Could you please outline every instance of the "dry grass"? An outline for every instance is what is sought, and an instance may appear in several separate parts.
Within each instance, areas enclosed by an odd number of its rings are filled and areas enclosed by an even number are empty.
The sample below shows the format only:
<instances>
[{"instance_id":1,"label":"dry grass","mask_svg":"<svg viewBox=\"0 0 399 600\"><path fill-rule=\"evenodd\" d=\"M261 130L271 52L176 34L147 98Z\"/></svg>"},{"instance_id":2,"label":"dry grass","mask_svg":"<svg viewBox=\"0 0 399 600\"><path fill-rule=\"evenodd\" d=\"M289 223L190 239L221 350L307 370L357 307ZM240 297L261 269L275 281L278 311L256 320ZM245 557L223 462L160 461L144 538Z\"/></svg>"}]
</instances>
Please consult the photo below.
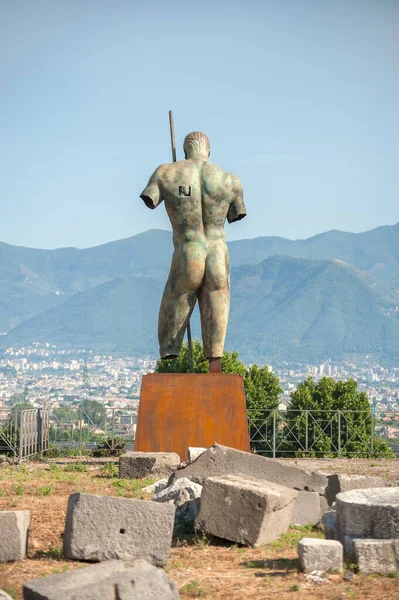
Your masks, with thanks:
<instances>
[{"instance_id":1,"label":"dry grass","mask_svg":"<svg viewBox=\"0 0 399 600\"><path fill-rule=\"evenodd\" d=\"M319 530L292 529L277 541L262 548L252 549L201 537L177 541L172 549L167 569L170 578L178 585L181 598L206 598L214 600L234 600L243 599L264 600L271 597L280 600L318 600L322 597L328 600L399 599L399 579L379 576L356 576L352 582L345 581L339 574L327 575L329 582L317 585L307 581L305 576L297 572L296 545L302 537L323 535ZM100 468L85 465L85 470L66 470L65 466L32 465L28 467L0 467L0 510L30 509L31 513L30 541L28 558L21 562L0 565L0 587L18 600L22 599L22 584L31 579L86 566L81 563L63 560L61 548L68 494L76 491L108 495L150 499L141 489L151 481L130 481L104 475Z\"/></svg>"}]
</instances>

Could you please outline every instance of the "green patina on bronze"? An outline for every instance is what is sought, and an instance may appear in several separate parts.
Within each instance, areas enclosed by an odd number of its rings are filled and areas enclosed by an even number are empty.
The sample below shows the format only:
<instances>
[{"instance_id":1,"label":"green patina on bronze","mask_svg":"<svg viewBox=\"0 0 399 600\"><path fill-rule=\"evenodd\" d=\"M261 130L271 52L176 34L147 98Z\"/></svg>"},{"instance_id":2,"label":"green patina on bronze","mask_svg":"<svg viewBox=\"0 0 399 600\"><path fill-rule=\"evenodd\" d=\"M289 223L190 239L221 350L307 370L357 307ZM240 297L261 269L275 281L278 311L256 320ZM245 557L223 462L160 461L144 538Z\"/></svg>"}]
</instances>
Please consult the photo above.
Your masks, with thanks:
<instances>
[{"instance_id":1,"label":"green patina on bronze","mask_svg":"<svg viewBox=\"0 0 399 600\"><path fill-rule=\"evenodd\" d=\"M159 166L151 177L145 189L140 196L149 208L155 209L163 200L172 226L174 250L171 267L160 307L158 330L161 358L178 356L188 322L197 298L199 303L204 351L207 358L222 357L228 319L230 298L229 289L230 279L228 249L225 240L224 225L226 218L230 224L246 216L242 186L238 177L225 171L208 160L210 152L209 140L203 133L195 132L188 135L184 142L185 160Z\"/></svg>"}]
</instances>

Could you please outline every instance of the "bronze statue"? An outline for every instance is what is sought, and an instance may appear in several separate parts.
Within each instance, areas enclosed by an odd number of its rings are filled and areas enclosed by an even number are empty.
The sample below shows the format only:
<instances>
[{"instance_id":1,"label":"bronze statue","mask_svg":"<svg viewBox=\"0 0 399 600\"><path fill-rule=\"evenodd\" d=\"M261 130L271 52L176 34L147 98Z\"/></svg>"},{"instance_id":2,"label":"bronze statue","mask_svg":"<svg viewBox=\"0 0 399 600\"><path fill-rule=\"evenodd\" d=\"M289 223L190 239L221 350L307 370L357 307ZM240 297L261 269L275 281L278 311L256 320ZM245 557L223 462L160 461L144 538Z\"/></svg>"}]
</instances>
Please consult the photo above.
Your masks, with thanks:
<instances>
[{"instance_id":1,"label":"bronze statue","mask_svg":"<svg viewBox=\"0 0 399 600\"><path fill-rule=\"evenodd\" d=\"M174 250L171 267L160 307L158 330L161 358L173 358L178 356L189 319L198 298L200 312L204 354L210 361L210 371L220 371L220 360L223 354L230 302L229 293L230 276L228 251L225 239L224 225L226 218L230 224L246 216L242 186L238 177L209 162L210 144L206 135L195 131L186 136L184 143L185 160L159 166L151 177L145 189L140 196L149 208L155 209L163 200L173 229Z\"/></svg>"}]
</instances>

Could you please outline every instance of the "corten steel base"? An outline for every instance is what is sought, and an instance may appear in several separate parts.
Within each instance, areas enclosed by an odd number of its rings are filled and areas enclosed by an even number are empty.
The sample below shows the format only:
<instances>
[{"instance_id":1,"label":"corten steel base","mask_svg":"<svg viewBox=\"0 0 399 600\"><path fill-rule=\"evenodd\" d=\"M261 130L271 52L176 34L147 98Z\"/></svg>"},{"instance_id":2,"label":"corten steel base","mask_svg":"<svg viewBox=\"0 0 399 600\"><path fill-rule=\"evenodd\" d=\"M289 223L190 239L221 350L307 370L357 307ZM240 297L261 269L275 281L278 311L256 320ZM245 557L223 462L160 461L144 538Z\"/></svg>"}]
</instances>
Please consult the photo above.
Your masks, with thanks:
<instances>
[{"instance_id":1,"label":"corten steel base","mask_svg":"<svg viewBox=\"0 0 399 600\"><path fill-rule=\"evenodd\" d=\"M241 376L217 373L207 374L155 374L143 375L134 450L146 452L176 452L182 461L187 460L189 446L209 448L215 442L241 450L250 452L249 437L243 380Z\"/></svg>"}]
</instances>

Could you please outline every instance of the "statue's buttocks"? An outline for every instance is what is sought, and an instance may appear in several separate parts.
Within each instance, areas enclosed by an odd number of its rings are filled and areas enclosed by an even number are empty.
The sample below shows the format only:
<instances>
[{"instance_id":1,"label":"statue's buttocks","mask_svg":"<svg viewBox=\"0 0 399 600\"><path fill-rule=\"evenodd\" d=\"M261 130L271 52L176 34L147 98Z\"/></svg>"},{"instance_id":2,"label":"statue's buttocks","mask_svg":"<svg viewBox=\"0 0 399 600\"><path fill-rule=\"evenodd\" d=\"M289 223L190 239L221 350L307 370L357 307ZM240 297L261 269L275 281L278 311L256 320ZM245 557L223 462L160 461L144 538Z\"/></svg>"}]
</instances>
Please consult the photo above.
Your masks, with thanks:
<instances>
[{"instance_id":1,"label":"statue's buttocks","mask_svg":"<svg viewBox=\"0 0 399 600\"><path fill-rule=\"evenodd\" d=\"M229 263L224 228L226 217L229 223L239 220L246 215L241 183L238 178L208 161L210 143L204 134L195 133L187 135L184 146L187 160L160 166L151 177L141 197L149 208L156 208L163 200L173 229L174 251L171 268L162 301L159 318L159 330L160 352L162 357L178 356L188 319L198 297L199 302L205 355L209 358L222 357L229 309Z\"/></svg>"}]
</instances>

